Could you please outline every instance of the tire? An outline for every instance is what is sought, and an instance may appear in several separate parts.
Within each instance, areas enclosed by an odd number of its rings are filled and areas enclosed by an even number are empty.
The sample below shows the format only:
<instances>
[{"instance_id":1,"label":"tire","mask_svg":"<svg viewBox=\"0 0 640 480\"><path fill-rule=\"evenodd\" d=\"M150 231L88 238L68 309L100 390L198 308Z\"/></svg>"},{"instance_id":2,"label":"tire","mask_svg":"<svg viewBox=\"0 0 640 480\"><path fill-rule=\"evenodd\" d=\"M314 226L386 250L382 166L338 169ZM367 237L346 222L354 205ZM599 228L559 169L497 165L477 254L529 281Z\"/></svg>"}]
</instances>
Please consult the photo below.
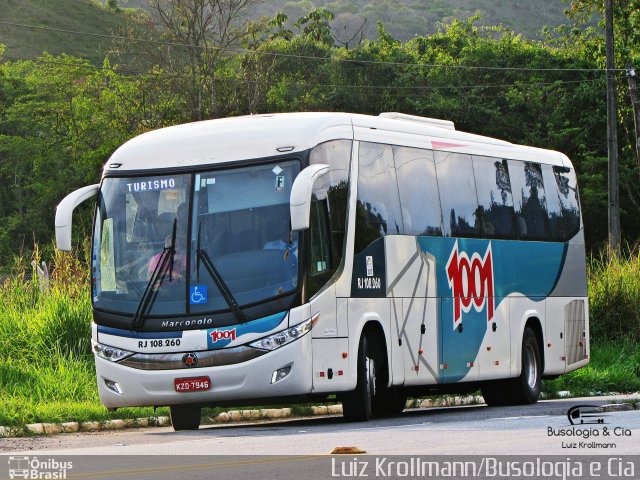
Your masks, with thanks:
<instances>
[{"instance_id":1,"label":"tire","mask_svg":"<svg viewBox=\"0 0 640 480\"><path fill-rule=\"evenodd\" d=\"M373 410L376 415L391 416L399 415L405 409L408 396L400 391L396 390L385 389L381 392L379 392L374 400Z\"/></svg>"},{"instance_id":2,"label":"tire","mask_svg":"<svg viewBox=\"0 0 640 480\"><path fill-rule=\"evenodd\" d=\"M520 375L513 379L493 381L483 384L481 388L484 399L488 406L498 406L532 404L536 403L539 397L540 393L542 373L542 363L540 350L536 335L532 329L528 327L524 329L522 344L522 367Z\"/></svg>"},{"instance_id":3,"label":"tire","mask_svg":"<svg viewBox=\"0 0 640 480\"><path fill-rule=\"evenodd\" d=\"M201 407L190 405L172 405L170 408L170 418L174 431L191 430L198 430L200 425Z\"/></svg>"},{"instance_id":4,"label":"tire","mask_svg":"<svg viewBox=\"0 0 640 480\"><path fill-rule=\"evenodd\" d=\"M486 383L482 385L481 390L485 403L489 406L503 406L512 405L513 401L511 393L513 386L513 379L507 380L499 380Z\"/></svg>"},{"instance_id":5,"label":"tire","mask_svg":"<svg viewBox=\"0 0 640 480\"><path fill-rule=\"evenodd\" d=\"M358 351L357 366L357 384L355 390L344 396L342 400L343 408L343 417L348 421L368 421L372 415L374 399L376 391L375 370L375 361L370 352L367 337L363 334L360 339Z\"/></svg>"},{"instance_id":6,"label":"tire","mask_svg":"<svg viewBox=\"0 0 640 480\"><path fill-rule=\"evenodd\" d=\"M532 404L536 403L540 395L542 374L542 363L540 350L536 335L533 330L527 327L524 331L522 345L522 367L520 376L516 379L513 391L513 398L514 404Z\"/></svg>"}]
</instances>

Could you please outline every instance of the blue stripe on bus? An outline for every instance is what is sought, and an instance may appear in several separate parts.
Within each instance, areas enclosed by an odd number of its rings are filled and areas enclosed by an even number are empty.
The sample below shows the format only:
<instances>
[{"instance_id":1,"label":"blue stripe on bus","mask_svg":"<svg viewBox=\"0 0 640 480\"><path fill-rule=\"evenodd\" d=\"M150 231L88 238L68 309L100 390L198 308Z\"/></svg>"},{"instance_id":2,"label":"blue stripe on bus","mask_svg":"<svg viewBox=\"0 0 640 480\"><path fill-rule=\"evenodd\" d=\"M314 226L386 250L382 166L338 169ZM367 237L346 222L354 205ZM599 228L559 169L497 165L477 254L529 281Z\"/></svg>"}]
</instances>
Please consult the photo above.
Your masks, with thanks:
<instances>
[{"instance_id":1,"label":"blue stripe on bus","mask_svg":"<svg viewBox=\"0 0 640 480\"><path fill-rule=\"evenodd\" d=\"M98 325L98 334L105 334L129 338L144 339L153 339L176 338L182 338L183 333L182 331L162 332L138 332L114 328L102 326Z\"/></svg>"},{"instance_id":2,"label":"blue stripe on bus","mask_svg":"<svg viewBox=\"0 0 640 480\"><path fill-rule=\"evenodd\" d=\"M475 360L477 356L484 337L490 324L487 320L487 305L479 312L472 308L466 313L462 314L461 322L464 326L464 335L454 328L454 298L446 267L456 243L460 255L464 252L469 259L475 254L484 257L490 244L491 248L493 271L495 307L496 311L504 299L513 294L521 295L536 303L548 297L556 286L565 264L568 244L556 242L533 242L461 238L419 237L418 241L422 250L434 256L436 261L438 309L438 314L440 321L440 354L439 363L448 363L448 368L443 373L442 383L450 383L460 381L468 374L470 367L459 359Z\"/></svg>"}]
</instances>

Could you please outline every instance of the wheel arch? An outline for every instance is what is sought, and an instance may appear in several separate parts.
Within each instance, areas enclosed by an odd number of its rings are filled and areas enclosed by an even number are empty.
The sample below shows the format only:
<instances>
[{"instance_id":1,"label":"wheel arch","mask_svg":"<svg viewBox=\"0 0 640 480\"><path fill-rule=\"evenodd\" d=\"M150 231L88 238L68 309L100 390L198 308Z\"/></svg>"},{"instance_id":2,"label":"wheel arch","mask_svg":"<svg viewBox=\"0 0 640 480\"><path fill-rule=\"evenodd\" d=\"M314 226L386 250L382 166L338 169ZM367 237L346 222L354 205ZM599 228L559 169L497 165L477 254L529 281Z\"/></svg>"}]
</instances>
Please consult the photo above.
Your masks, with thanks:
<instances>
[{"instance_id":1,"label":"wheel arch","mask_svg":"<svg viewBox=\"0 0 640 480\"><path fill-rule=\"evenodd\" d=\"M363 326L359 337L363 335L367 335L367 340L371 348L375 348L375 350L379 355L379 360L383 363L375 368L380 371L381 375L380 379L383 385L388 386L390 382L390 362L389 341L382 324L377 319L370 319L365 322Z\"/></svg>"}]
</instances>

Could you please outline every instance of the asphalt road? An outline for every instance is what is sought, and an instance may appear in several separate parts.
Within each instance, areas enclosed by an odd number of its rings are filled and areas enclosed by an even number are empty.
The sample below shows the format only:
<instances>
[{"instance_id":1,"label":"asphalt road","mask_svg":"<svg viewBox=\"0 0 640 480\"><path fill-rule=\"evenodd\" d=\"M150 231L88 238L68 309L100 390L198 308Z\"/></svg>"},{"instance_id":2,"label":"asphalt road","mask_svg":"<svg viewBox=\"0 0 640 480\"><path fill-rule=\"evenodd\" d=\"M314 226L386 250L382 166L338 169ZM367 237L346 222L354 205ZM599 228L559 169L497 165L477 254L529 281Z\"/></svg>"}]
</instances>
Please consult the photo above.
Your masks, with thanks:
<instances>
[{"instance_id":1,"label":"asphalt road","mask_svg":"<svg viewBox=\"0 0 640 480\"><path fill-rule=\"evenodd\" d=\"M531 406L492 408L482 405L476 406L406 410L401 416L373 420L367 423L346 423L339 417L321 417L241 424L206 426L195 432L174 432L169 428L138 429L17 439L0 439L0 452L14 457L23 456L45 458L74 458L78 464L90 464L91 473L74 472L66 478L148 478L276 478L332 478L357 470L356 457L351 456L351 464L336 464L337 457L326 456L337 446L355 446L372 456L431 456L474 455L481 456L494 455L561 456L566 459L583 455L587 458L602 455L624 458L628 455L640 455L640 410L606 413L603 425L571 426L565 413L570 407L581 404L600 405L619 402L621 397L596 397L585 399L570 399L543 401ZM0 460L0 479L7 473ZM640 476L640 469L633 478Z\"/></svg>"}]
</instances>

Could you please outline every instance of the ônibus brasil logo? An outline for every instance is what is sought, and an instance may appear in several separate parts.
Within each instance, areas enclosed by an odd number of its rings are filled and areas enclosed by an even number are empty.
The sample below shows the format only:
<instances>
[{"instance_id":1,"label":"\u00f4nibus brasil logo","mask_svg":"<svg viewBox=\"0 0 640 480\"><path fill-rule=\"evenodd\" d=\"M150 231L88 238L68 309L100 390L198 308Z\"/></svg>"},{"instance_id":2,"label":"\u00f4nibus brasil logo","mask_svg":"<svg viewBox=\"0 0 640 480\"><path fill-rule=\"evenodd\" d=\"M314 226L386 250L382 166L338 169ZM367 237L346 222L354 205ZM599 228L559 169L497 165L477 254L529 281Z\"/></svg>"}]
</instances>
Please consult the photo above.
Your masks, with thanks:
<instances>
[{"instance_id":1,"label":"\u00f4nibus brasil logo","mask_svg":"<svg viewBox=\"0 0 640 480\"><path fill-rule=\"evenodd\" d=\"M483 258L476 252L469 258L466 252L458 252L458 241L456 241L446 266L447 275L453 298L453 329L457 328L462 319L462 313L469 313L472 307L478 312L482 311L488 302L487 321L491 321L494 314L494 286L491 241L488 245Z\"/></svg>"},{"instance_id":2,"label":"\u00f4nibus brasil logo","mask_svg":"<svg viewBox=\"0 0 640 480\"><path fill-rule=\"evenodd\" d=\"M232 341L236 339L236 329L234 328L230 330L215 330L211 331L209 335L212 343L216 343L217 341L226 340L230 340Z\"/></svg>"}]
</instances>

